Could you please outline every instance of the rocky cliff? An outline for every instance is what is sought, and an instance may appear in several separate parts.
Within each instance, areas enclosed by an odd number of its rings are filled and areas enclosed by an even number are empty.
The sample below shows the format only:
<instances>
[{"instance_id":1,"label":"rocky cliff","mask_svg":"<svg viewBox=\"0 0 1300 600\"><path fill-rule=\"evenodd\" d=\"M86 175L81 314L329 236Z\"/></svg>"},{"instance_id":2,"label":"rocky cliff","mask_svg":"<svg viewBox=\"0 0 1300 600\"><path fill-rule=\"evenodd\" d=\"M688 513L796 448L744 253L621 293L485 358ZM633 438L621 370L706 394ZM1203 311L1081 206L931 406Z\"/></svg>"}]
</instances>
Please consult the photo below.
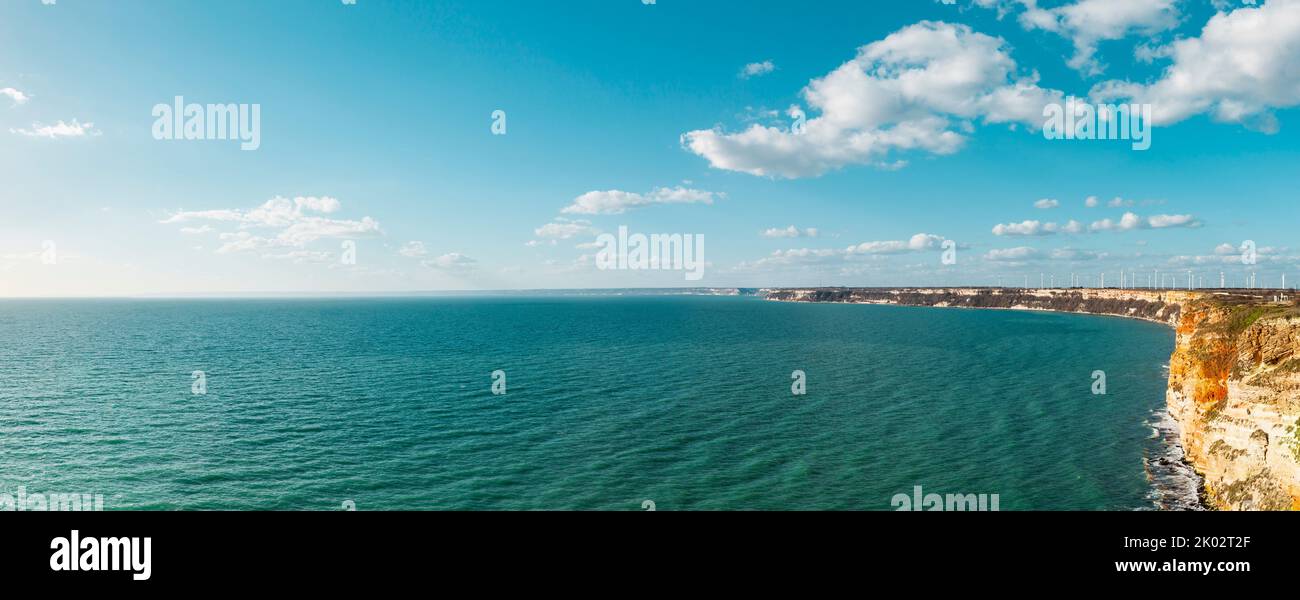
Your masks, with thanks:
<instances>
[{"instance_id":1,"label":"rocky cliff","mask_svg":"<svg viewBox=\"0 0 1300 600\"><path fill-rule=\"evenodd\" d=\"M1171 361L1167 401L1171 415L1180 423L1183 446L1189 461L1204 477L1207 500L1217 508L1235 510L1300 510L1300 312L1294 303L1269 303L1211 296L1186 305L1177 327L1177 346Z\"/></svg>"},{"instance_id":2,"label":"rocky cliff","mask_svg":"<svg viewBox=\"0 0 1300 600\"><path fill-rule=\"evenodd\" d=\"M869 303L920 306L1045 310L1131 317L1164 323L1176 328L1176 345L1171 359L1167 399L1169 413L1179 422L1181 442L1188 461L1204 478L1204 497L1212 507L1227 510L1300 510L1300 303L1282 291L1250 290L1203 291L1080 289L933 288L816 288L760 290L760 296L779 301Z\"/></svg>"}]
</instances>

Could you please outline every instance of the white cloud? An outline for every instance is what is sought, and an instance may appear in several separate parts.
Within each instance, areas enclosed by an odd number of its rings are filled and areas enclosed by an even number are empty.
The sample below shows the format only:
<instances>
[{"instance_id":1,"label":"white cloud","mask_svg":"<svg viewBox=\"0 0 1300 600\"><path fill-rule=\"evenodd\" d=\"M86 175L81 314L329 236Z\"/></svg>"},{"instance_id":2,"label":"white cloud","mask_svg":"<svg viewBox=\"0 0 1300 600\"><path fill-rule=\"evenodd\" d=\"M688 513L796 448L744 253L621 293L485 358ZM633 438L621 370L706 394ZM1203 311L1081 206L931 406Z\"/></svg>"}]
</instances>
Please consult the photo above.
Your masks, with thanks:
<instances>
[{"instance_id":1,"label":"white cloud","mask_svg":"<svg viewBox=\"0 0 1300 600\"><path fill-rule=\"evenodd\" d=\"M189 235L197 235L212 232L213 228L208 225L203 225L199 227L184 227L179 230L181 233Z\"/></svg>"},{"instance_id":2,"label":"white cloud","mask_svg":"<svg viewBox=\"0 0 1300 600\"><path fill-rule=\"evenodd\" d=\"M473 269L478 261L460 253L456 252L452 252L429 260L423 261L422 264L428 267L448 271L464 271Z\"/></svg>"},{"instance_id":3,"label":"white cloud","mask_svg":"<svg viewBox=\"0 0 1300 600\"><path fill-rule=\"evenodd\" d=\"M1113 221L1109 218L1094 222L1089 227L1090 231L1127 231L1140 228L1144 223L1143 219L1134 213L1129 212L1124 214L1118 222Z\"/></svg>"},{"instance_id":4,"label":"white cloud","mask_svg":"<svg viewBox=\"0 0 1300 600\"><path fill-rule=\"evenodd\" d=\"M1095 196L1090 196L1086 198L1084 203L1086 208L1093 208L1098 207L1100 203L1099 199Z\"/></svg>"},{"instance_id":5,"label":"white cloud","mask_svg":"<svg viewBox=\"0 0 1300 600\"><path fill-rule=\"evenodd\" d=\"M583 220L571 220L558 217L555 221L546 224L534 230L535 235L540 238L549 239L568 239L580 235L594 235L600 232L591 226L589 221Z\"/></svg>"},{"instance_id":6,"label":"white cloud","mask_svg":"<svg viewBox=\"0 0 1300 600\"><path fill-rule=\"evenodd\" d=\"M753 262L741 262L737 268L746 269L797 264L832 263L883 257L893 255L908 254L940 249L945 238L934 234L919 233L906 240L878 241L865 242L842 249L823 248L819 249L802 248L774 251L768 256Z\"/></svg>"},{"instance_id":7,"label":"white cloud","mask_svg":"<svg viewBox=\"0 0 1300 600\"><path fill-rule=\"evenodd\" d=\"M281 260L289 260L295 263L320 263L330 261L333 257L333 253L326 251L298 250L294 250L277 254L266 253L262 255L263 258Z\"/></svg>"},{"instance_id":8,"label":"white cloud","mask_svg":"<svg viewBox=\"0 0 1300 600\"><path fill-rule=\"evenodd\" d=\"M300 211L305 210L315 211L325 213L331 213L336 212L341 208L341 204L337 199L330 197L296 197L294 200L295 208Z\"/></svg>"},{"instance_id":9,"label":"white cloud","mask_svg":"<svg viewBox=\"0 0 1300 600\"><path fill-rule=\"evenodd\" d=\"M766 61L750 63L744 66L740 73L740 77L746 79L770 73L775 70L775 64L770 60L764 60Z\"/></svg>"},{"instance_id":10,"label":"white cloud","mask_svg":"<svg viewBox=\"0 0 1300 600\"><path fill-rule=\"evenodd\" d=\"M992 234L999 236L1040 236L1049 235L1055 233L1055 228L1049 229L1045 226L1054 224L1045 224L1037 220L1027 220L1019 223L998 224L993 227Z\"/></svg>"},{"instance_id":11,"label":"white cloud","mask_svg":"<svg viewBox=\"0 0 1300 600\"><path fill-rule=\"evenodd\" d=\"M1082 233L1084 229L1083 225L1077 221L1071 220L1062 225L1054 222L1043 222L1036 220L1028 220L1018 223L997 224L993 227L992 231L996 236L1033 237L1055 235L1059 233L1070 234Z\"/></svg>"},{"instance_id":12,"label":"white cloud","mask_svg":"<svg viewBox=\"0 0 1300 600\"><path fill-rule=\"evenodd\" d=\"M30 100L30 96L17 89L10 87L6 87L4 88L0 88L0 96L8 97L14 105L20 105L25 103Z\"/></svg>"},{"instance_id":13,"label":"white cloud","mask_svg":"<svg viewBox=\"0 0 1300 600\"><path fill-rule=\"evenodd\" d=\"M832 249L817 249L802 248L798 249L776 250L770 255L753 263L752 266L761 266L817 262L823 262L829 260L842 261L846 255L843 251Z\"/></svg>"},{"instance_id":14,"label":"white cloud","mask_svg":"<svg viewBox=\"0 0 1300 600\"><path fill-rule=\"evenodd\" d=\"M1022 247L1003 249L995 249L991 250L984 255L985 260L996 262L1015 262L1028 260L1037 258L1040 252L1032 247Z\"/></svg>"},{"instance_id":15,"label":"white cloud","mask_svg":"<svg viewBox=\"0 0 1300 600\"><path fill-rule=\"evenodd\" d=\"M691 131L680 136L683 147L709 161L712 167L757 175L791 178L814 176L848 165L882 164L892 152L918 151L947 155L960 149L973 122L1023 124L1034 130L1041 126L1043 105L1061 101L1061 92L1039 88L1034 75L1021 76L1002 39L975 32L969 26L925 21L907 27L859 49L856 57L821 78L812 80L802 92L803 99L821 115L807 120L801 132L756 124L738 133L726 133L719 128Z\"/></svg>"},{"instance_id":16,"label":"white cloud","mask_svg":"<svg viewBox=\"0 0 1300 600\"><path fill-rule=\"evenodd\" d=\"M716 197L724 197L720 194L678 186L673 188L657 188L646 194L635 193L618 190L598 191L587 192L576 198L572 204L562 209L561 213L598 215L621 214L631 209L660 204L687 204L694 203L711 204Z\"/></svg>"},{"instance_id":17,"label":"white cloud","mask_svg":"<svg viewBox=\"0 0 1300 600\"><path fill-rule=\"evenodd\" d=\"M1194 227L1200 225L1192 215L1154 215L1147 220L1150 227L1155 229L1177 227Z\"/></svg>"},{"instance_id":18,"label":"white cloud","mask_svg":"<svg viewBox=\"0 0 1300 600\"><path fill-rule=\"evenodd\" d=\"M57 124L45 125L34 122L31 129L10 129L11 132L29 137L55 139L99 136L102 132L94 128L94 123L81 123L74 118L70 124L61 120Z\"/></svg>"},{"instance_id":19,"label":"white cloud","mask_svg":"<svg viewBox=\"0 0 1300 600\"><path fill-rule=\"evenodd\" d=\"M398 250L398 254L405 257L414 258L422 257L427 255L428 251L422 241L408 241Z\"/></svg>"},{"instance_id":20,"label":"white cloud","mask_svg":"<svg viewBox=\"0 0 1300 600\"><path fill-rule=\"evenodd\" d=\"M1041 30L1058 34L1071 40L1076 51L1067 63L1073 68L1091 74L1100 73L1105 67L1095 59L1098 43L1105 41L1122 39L1135 34L1150 36L1177 27L1179 20L1178 0L1075 0L1052 7L1039 7L1039 0L972 0L972 5L997 9L999 18L1017 10L1021 11L1017 19L1025 30ZM955 0L940 0L945 4L954 4Z\"/></svg>"},{"instance_id":21,"label":"white cloud","mask_svg":"<svg viewBox=\"0 0 1300 600\"><path fill-rule=\"evenodd\" d=\"M1117 221L1107 218L1090 224L1089 230L1094 232L1103 231L1129 231L1141 229L1191 228L1199 227L1202 223L1191 215L1155 215L1145 218L1131 212L1127 212Z\"/></svg>"},{"instance_id":22,"label":"white cloud","mask_svg":"<svg viewBox=\"0 0 1300 600\"><path fill-rule=\"evenodd\" d=\"M244 220L244 213L236 209L212 209L214 210L192 211L180 211L160 222L164 224L176 223L197 220L230 221L240 221Z\"/></svg>"},{"instance_id":23,"label":"white cloud","mask_svg":"<svg viewBox=\"0 0 1300 600\"><path fill-rule=\"evenodd\" d=\"M1074 262L1098 260L1106 258L1108 254L1087 250L1082 250L1070 248L1053 249L1045 255L1038 249L1023 246L1013 248L992 250L984 255L984 259L993 262L1020 262L1046 259L1050 260Z\"/></svg>"},{"instance_id":24,"label":"white cloud","mask_svg":"<svg viewBox=\"0 0 1300 600\"><path fill-rule=\"evenodd\" d=\"M1054 260L1060 260L1073 262L1099 260L1106 258L1109 254L1087 250L1083 250L1068 248L1054 249L1050 254L1050 258Z\"/></svg>"},{"instance_id":25,"label":"white cloud","mask_svg":"<svg viewBox=\"0 0 1300 600\"><path fill-rule=\"evenodd\" d=\"M341 202L331 197L296 197L292 199L277 196L248 211L237 209L218 209L198 211L179 211L161 222L165 224L198 220L229 221L239 222L242 226L255 227L286 227L310 218L312 212L331 213L341 209Z\"/></svg>"},{"instance_id":26,"label":"white cloud","mask_svg":"<svg viewBox=\"0 0 1300 600\"><path fill-rule=\"evenodd\" d=\"M941 236L923 233L918 233L906 241L880 241L866 242L847 248L846 253L850 255L857 254L894 254L910 252L916 252L939 248L945 238Z\"/></svg>"},{"instance_id":27,"label":"white cloud","mask_svg":"<svg viewBox=\"0 0 1300 600\"><path fill-rule=\"evenodd\" d=\"M269 247L274 245L269 239L259 236L255 236L246 231L241 231L237 232L220 233L219 238L224 243L215 251L220 254L235 253L255 250L261 248Z\"/></svg>"},{"instance_id":28,"label":"white cloud","mask_svg":"<svg viewBox=\"0 0 1300 600\"><path fill-rule=\"evenodd\" d=\"M1055 208L1059 206L1059 201L1054 199L1040 199L1034 203L1034 207L1040 209L1048 209Z\"/></svg>"},{"instance_id":29,"label":"white cloud","mask_svg":"<svg viewBox=\"0 0 1300 600\"><path fill-rule=\"evenodd\" d=\"M224 243L216 252L221 253L238 252L271 247L288 247L301 248L320 239L333 238L338 239L373 236L382 233L377 221L368 216L358 220L331 219L314 213L328 214L340 210L342 204L332 197L296 197L291 199L278 196L250 210L230 209L219 209L195 211L180 211L159 222L165 224L202 221L237 223L238 231L221 233L219 237ZM213 230L207 225L199 227L187 227L180 230L186 233L199 233ZM253 235L252 229L278 230L272 235ZM299 255L292 258L300 258L307 255Z\"/></svg>"},{"instance_id":30,"label":"white cloud","mask_svg":"<svg viewBox=\"0 0 1300 600\"><path fill-rule=\"evenodd\" d=\"M322 238L344 238L359 237L377 234L379 230L378 222L369 217L363 217L360 221L327 219L320 217L307 217L302 220L291 225L277 236L278 240L294 246L301 246Z\"/></svg>"},{"instance_id":31,"label":"white cloud","mask_svg":"<svg viewBox=\"0 0 1300 600\"><path fill-rule=\"evenodd\" d=\"M1039 8L1035 0L1024 0L1026 11L1019 20L1026 29L1041 29L1061 34L1071 39L1076 51L1068 62L1071 67L1092 74L1100 73L1105 68L1095 58L1098 42L1122 39L1134 34L1151 35L1173 28L1178 24L1179 14L1176 0L1080 0L1050 9Z\"/></svg>"},{"instance_id":32,"label":"white cloud","mask_svg":"<svg viewBox=\"0 0 1300 600\"><path fill-rule=\"evenodd\" d=\"M1199 265L1240 267L1243 247L1229 243L1224 243L1215 247L1211 255L1185 255L1171 257L1168 261L1171 265L1182 266L1199 266ZM1287 247L1268 247L1258 247L1256 259L1259 264L1283 265L1300 266L1300 256L1290 254L1292 250ZM1207 283L1211 280L1207 277Z\"/></svg>"},{"instance_id":33,"label":"white cloud","mask_svg":"<svg viewBox=\"0 0 1300 600\"><path fill-rule=\"evenodd\" d=\"M1270 133L1278 131L1278 124L1272 110L1300 105L1300 53L1300 0L1270 0L1259 7L1248 6L1216 14L1202 29L1200 36L1177 40L1161 52L1173 61L1158 79L1148 84L1119 81L1104 82L1090 92L1095 101L1122 100L1153 104L1153 124L1169 125L1199 114L1207 114L1222 122L1239 123L1251 128Z\"/></svg>"},{"instance_id":34,"label":"white cloud","mask_svg":"<svg viewBox=\"0 0 1300 600\"><path fill-rule=\"evenodd\" d=\"M793 225L783 228L770 228L764 231L761 235L768 238L787 238L810 237L814 238L819 236L819 230L815 228L800 229Z\"/></svg>"}]
</instances>

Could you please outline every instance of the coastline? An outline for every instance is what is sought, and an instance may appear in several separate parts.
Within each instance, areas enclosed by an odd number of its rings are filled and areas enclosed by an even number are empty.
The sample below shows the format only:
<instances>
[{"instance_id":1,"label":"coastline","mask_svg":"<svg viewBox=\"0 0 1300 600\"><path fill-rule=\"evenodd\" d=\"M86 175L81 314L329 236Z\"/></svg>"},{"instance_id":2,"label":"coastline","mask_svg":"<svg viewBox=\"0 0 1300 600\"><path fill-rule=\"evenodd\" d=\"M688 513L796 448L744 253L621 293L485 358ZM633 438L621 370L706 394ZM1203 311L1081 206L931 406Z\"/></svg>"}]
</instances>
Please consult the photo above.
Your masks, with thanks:
<instances>
[{"instance_id":1,"label":"coastline","mask_svg":"<svg viewBox=\"0 0 1300 600\"><path fill-rule=\"evenodd\" d=\"M1175 331L1175 347L1169 361L1165 413L1173 427L1150 426L1174 448L1143 460L1149 478L1155 481L1150 461L1157 461L1172 482L1184 478L1177 467L1184 464L1196 478L1198 508L1213 510L1300 510L1300 399L1294 390L1300 389L1300 306L1286 290L1134 290L1079 288L967 288L792 288L759 290L758 295L767 301L893 305L935 308L968 308L1014 310L1122 317L1164 324Z\"/></svg>"},{"instance_id":2,"label":"coastline","mask_svg":"<svg viewBox=\"0 0 1300 600\"><path fill-rule=\"evenodd\" d=\"M810 302L818 303L859 304L886 306L898 306L918 308L952 309L967 310L992 310L1022 312L1039 312L1061 314L1068 314L1137 320L1162 325L1176 331L1176 325L1165 321L1137 316L1106 313L1081 311L1068 311L1044 308L1026 307L983 307L961 306L926 306L881 302ZM768 299L768 301L790 303L796 303L802 301L792 300Z\"/></svg>"}]
</instances>

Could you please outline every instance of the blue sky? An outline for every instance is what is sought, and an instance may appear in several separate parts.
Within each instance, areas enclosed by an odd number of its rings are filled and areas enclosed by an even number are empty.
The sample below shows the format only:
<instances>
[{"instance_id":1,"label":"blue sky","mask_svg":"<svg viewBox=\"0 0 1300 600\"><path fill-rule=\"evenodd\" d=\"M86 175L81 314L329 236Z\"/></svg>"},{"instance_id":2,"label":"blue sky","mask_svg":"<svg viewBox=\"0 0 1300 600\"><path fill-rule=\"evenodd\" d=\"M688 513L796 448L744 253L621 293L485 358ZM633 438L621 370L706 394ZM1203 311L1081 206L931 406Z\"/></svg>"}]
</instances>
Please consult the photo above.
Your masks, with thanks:
<instances>
[{"instance_id":1,"label":"blue sky","mask_svg":"<svg viewBox=\"0 0 1300 600\"><path fill-rule=\"evenodd\" d=\"M13 0L0 7L0 296L447 290L662 286L915 285L1017 285L1044 272L1065 283L1072 272L1117 282L1120 270L1204 276L1207 284L1257 271L1261 284L1300 283L1295 169L1300 153L1300 0L1269 0L1256 7L1224 0L912 0L896 3L657 0L399 2L374 0L178 1ZM1134 151L1125 140L1047 140L1040 132L1043 104L1072 95L1088 100L1150 103L1156 118L1149 151ZM634 232L704 235L706 267L702 281L686 282L681 272L600 270L591 243L621 225ZM258 104L261 147L244 152L236 140L155 140L153 108L177 97L199 104ZM1258 247L1258 265L1242 266L1237 248L1248 239ZM805 112L806 134L791 133L791 106ZM956 265L941 262L943 239L958 245ZM505 136L491 131L497 109L506 112ZM355 263L344 263L345 241L355 245Z\"/></svg>"}]
</instances>

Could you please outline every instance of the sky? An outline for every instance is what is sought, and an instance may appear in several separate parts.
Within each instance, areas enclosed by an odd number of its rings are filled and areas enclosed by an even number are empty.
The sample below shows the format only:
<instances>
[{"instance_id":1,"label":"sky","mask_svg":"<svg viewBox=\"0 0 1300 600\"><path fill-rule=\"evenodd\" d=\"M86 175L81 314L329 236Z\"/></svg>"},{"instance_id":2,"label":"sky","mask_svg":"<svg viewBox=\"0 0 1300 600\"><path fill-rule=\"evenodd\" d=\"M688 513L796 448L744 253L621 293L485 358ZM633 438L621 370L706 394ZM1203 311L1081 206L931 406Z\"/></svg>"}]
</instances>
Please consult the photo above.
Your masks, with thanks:
<instances>
[{"instance_id":1,"label":"sky","mask_svg":"<svg viewBox=\"0 0 1300 600\"><path fill-rule=\"evenodd\" d=\"M1300 0L947 0L783 2L758 0L354 0L6 0L0 14L0 297L386 292L570 288L968 285L1087 284L1147 283L1153 271L1179 283L1243 285L1253 271L1260 286L1300 285L1300 250L1295 247L1300 118ZM1074 97L1080 104L1130 103L1150 108L1150 148L1115 139L1048 139L1045 111ZM601 260L601 241L621 229L703 241L701 278L689 281L682 269L613 269ZM166 113L181 97L183 106L244 105L249 136L199 130L190 140Z\"/></svg>"}]
</instances>

